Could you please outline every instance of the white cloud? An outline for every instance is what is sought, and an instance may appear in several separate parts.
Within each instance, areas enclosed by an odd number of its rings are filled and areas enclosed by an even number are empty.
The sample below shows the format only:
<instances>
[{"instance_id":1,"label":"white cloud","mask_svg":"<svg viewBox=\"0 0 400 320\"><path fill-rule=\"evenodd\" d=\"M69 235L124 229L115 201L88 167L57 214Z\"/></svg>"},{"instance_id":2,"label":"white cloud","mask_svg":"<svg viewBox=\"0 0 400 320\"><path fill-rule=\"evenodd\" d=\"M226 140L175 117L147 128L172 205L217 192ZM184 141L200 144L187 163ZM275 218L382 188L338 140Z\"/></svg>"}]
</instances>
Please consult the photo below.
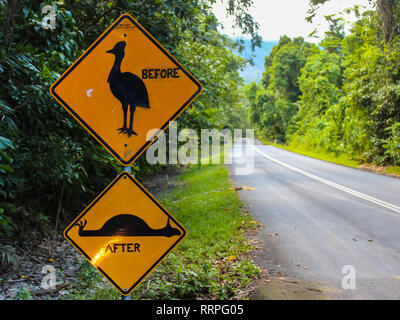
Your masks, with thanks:
<instances>
[{"instance_id":1,"label":"white cloud","mask_svg":"<svg viewBox=\"0 0 400 320\"><path fill-rule=\"evenodd\" d=\"M324 32L328 29L328 25L325 20L324 16L336 13L344 9L358 5L364 6L368 9L372 8L367 0L332 0L327 2L318 10L317 15L314 19L313 23L308 23L304 18L308 16L309 4L309 0L254 0L254 6L250 11L253 17L260 25L259 33L262 38L267 41L272 40L278 40L281 35L285 34L290 37L302 36L309 41L318 42L318 39L310 38L306 37L316 28L319 30L318 35L323 36ZM214 6L214 11L219 21L223 24L224 28L223 32L230 36L241 36L241 33L237 30L232 29L232 18L226 18L226 10L224 5L219 0ZM346 18L351 19L351 17Z\"/></svg>"}]
</instances>

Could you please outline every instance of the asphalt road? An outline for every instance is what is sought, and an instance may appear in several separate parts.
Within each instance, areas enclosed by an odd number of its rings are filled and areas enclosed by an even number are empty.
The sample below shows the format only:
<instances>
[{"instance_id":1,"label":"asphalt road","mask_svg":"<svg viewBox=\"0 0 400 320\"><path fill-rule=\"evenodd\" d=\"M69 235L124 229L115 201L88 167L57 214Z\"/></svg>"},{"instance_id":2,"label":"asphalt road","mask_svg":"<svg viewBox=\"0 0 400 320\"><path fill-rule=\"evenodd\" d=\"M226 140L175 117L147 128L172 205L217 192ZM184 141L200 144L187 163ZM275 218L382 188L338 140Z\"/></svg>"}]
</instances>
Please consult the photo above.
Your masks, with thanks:
<instances>
[{"instance_id":1,"label":"asphalt road","mask_svg":"<svg viewBox=\"0 0 400 320\"><path fill-rule=\"evenodd\" d=\"M256 262L268 269L310 286L317 288L321 298L346 299L400 299L400 179L334 164L300 155L271 146L256 143L254 147L254 168L244 176L235 174L236 170L245 165L237 162L246 162L248 166L252 159L251 154L246 156L233 152L242 149L241 144L234 144L232 152L234 164L228 165L234 185L242 186L247 185L256 189L239 191L241 198L247 206L256 220L262 225L258 237L263 242L262 249L257 252ZM350 277L354 273L356 282L351 282ZM348 270L343 270L344 266L352 266ZM345 282L345 290L342 285L344 276ZM350 287L355 283L355 289Z\"/></svg>"}]
</instances>

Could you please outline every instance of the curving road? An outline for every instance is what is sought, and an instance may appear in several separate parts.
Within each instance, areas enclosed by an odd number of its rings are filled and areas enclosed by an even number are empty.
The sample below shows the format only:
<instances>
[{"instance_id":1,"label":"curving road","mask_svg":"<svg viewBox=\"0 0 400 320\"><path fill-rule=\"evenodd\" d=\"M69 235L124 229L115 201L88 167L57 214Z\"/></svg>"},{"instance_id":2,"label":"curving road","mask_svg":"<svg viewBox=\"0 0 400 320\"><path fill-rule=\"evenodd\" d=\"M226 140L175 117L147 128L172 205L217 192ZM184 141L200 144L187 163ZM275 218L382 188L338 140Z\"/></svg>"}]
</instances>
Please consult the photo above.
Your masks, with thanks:
<instances>
[{"instance_id":1,"label":"curving road","mask_svg":"<svg viewBox=\"0 0 400 320\"><path fill-rule=\"evenodd\" d=\"M400 179L334 164L294 153L271 146L263 145L259 142L253 146L254 158L254 168L248 175L235 175L237 169L252 160L251 154L246 156L234 152L242 149L242 144L234 144L232 152L234 164L228 165L234 185L247 185L256 189L240 191L240 196L255 218L266 227L261 227L258 237L263 243L262 250L258 251L256 262L277 274L282 274L291 279L296 279L295 283L307 283L307 287L317 288L316 292L323 298L336 299L400 299ZM342 282L347 285L347 289L343 289ZM344 266L352 266L347 269L343 270Z\"/></svg>"}]
</instances>

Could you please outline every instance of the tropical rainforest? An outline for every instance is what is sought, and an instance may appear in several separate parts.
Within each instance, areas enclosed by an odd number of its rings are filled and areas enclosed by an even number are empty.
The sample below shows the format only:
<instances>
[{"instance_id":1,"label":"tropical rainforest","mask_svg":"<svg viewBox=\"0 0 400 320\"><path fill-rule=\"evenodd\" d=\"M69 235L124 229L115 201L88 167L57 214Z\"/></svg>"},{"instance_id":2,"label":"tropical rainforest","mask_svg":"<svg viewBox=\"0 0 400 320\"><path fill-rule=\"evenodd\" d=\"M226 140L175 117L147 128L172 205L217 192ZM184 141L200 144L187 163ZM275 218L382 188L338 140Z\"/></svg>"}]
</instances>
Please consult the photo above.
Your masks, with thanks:
<instances>
[{"instance_id":1,"label":"tropical rainforest","mask_svg":"<svg viewBox=\"0 0 400 320\"><path fill-rule=\"evenodd\" d=\"M400 0L377 0L372 2L373 10L360 10L360 5L348 9L343 13L337 13L325 17L329 23L330 27L318 44L307 43L302 37L291 39L284 35L265 59L265 68L261 82L251 82L245 89L251 121L256 127L259 135L270 141L291 146L296 148L346 157L357 162L383 166L400 166ZM321 5L330 0L310 0L310 9L307 19L311 24ZM355 22L346 20L346 13L352 13L356 18Z\"/></svg>"},{"instance_id":2,"label":"tropical rainforest","mask_svg":"<svg viewBox=\"0 0 400 320\"><path fill-rule=\"evenodd\" d=\"M0 236L0 261L3 265L13 263L16 252L14 243L30 244L42 236L57 232L92 200L121 170L121 165L50 96L49 87L101 34L114 21L123 13L129 13L147 30L183 65L202 83L204 89L200 97L179 117L179 127L198 130L208 128L236 128L242 125L244 99L240 89L242 82L238 72L247 61L235 54L242 45L233 41L218 31L218 22L212 11L213 0L110 0L106 1L84 0L62 1L0 0ZM252 46L259 46L258 26L247 11L252 2L248 0L225 0L227 15L233 16L234 24L252 39ZM158 166L150 166L143 155L133 166L132 170L139 179L156 170ZM56 12L54 28L44 28L42 23L46 13L41 11L45 5L52 6Z\"/></svg>"},{"instance_id":3,"label":"tropical rainforest","mask_svg":"<svg viewBox=\"0 0 400 320\"><path fill-rule=\"evenodd\" d=\"M400 0L372 0L373 10L365 11L356 6L347 10L357 17L355 22L346 21L345 15L338 13L326 17L330 27L318 44L308 42L300 37L292 39L284 35L265 58L265 68L261 81L244 84L239 71L249 62L237 54L243 49L243 42L232 39L223 34L211 7L217 0L71 0L42 2L38 0L0 0L0 264L12 265L17 254L14 244L32 243L44 235L60 233L61 228L98 195L121 170L119 163L50 96L49 87L97 38L109 25L123 13L129 13L202 83L203 93L179 118L179 127L198 130L254 127L258 135L270 141L315 151L343 155L359 162L387 166L400 166ZM257 24L248 12L253 0L225 0L227 15L233 17L234 24L248 37L253 48L261 44ZM148 164L143 154L133 165L132 170L139 179L162 167ZM55 28L43 28L44 5L51 5L56 11ZM308 20L311 24L321 5L331 0L310 0Z\"/></svg>"}]
</instances>

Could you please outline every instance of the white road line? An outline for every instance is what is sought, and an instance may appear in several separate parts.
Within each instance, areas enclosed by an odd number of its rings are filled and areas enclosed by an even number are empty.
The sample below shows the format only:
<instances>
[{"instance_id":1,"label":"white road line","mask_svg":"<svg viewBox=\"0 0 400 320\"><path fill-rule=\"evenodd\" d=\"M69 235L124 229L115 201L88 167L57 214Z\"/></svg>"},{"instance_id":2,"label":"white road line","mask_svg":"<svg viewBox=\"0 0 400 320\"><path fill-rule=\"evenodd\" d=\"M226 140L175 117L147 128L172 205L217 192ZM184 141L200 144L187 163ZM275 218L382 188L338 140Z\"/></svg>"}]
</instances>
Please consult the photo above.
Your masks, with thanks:
<instances>
[{"instance_id":1,"label":"white road line","mask_svg":"<svg viewBox=\"0 0 400 320\"><path fill-rule=\"evenodd\" d=\"M259 150L253 146L254 150L266 158L287 168L294 171L304 175L313 179L331 186L335 188L343 191L373 203L386 208L395 212L400 213L400 207L381 200L377 199L365 194L361 193L357 191L340 185L312 174L302 170L294 167L279 160L275 159L270 156Z\"/></svg>"}]
</instances>

